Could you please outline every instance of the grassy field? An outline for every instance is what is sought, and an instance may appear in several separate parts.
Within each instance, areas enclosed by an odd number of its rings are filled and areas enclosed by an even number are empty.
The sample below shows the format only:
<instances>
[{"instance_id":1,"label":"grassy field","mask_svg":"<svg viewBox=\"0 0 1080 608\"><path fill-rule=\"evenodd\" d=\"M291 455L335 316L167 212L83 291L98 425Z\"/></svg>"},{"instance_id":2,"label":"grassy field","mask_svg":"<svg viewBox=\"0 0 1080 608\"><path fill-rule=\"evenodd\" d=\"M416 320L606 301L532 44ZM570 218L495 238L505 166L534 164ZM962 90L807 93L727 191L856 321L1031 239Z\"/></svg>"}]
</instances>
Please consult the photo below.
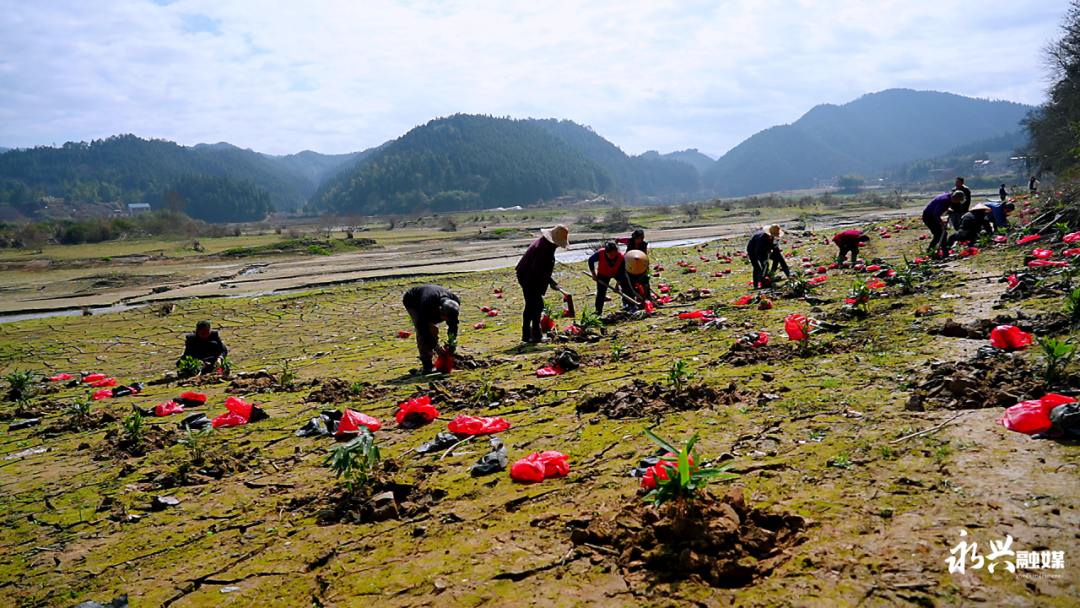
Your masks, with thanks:
<instances>
[{"instance_id":1,"label":"grassy field","mask_svg":"<svg viewBox=\"0 0 1080 608\"><path fill-rule=\"evenodd\" d=\"M933 267L909 295L896 286L875 290L865 317L843 309L856 272L831 270L812 304L773 291L771 311L731 304L749 291L749 265L736 255L742 241L656 251L665 269L653 282L669 284L673 294L707 287L708 296L674 302L643 318L613 320L598 341L523 346L518 342L522 301L511 269L439 278L463 298L460 351L486 367L426 377L410 373L417 365L414 341L396 335L412 329L400 302L403 290L421 280L376 281L296 295L183 301L170 313L147 309L100 316L55 318L0 325L0 367L43 373L104 372L124 383L154 380L171 371L186 333L201 319L212 320L229 346L235 374L266 370L275 381L148 386L140 395L93 402L91 420L107 412L115 421L81 425L66 408L88 390L64 388L0 406L10 425L18 407L43 417L42 426L0 434L1 599L9 606L61 606L128 593L133 606L443 606L604 606L1075 605L1079 473L1076 441L1034 441L994 423L1002 408L908 410L906 404L936 364L966 361L985 341L928 334L945 321L1061 311L1060 294L1005 302L1000 277L1022 268L1022 250L1002 247ZM769 575L736 589L715 588L697 576L676 582L658 580L604 546L571 542L575 529L625 515L624 505L641 502L637 480L627 474L641 458L656 452L644 428L681 442L698 432L698 459L730 459L739 478L713 485L717 496L740 487L752 508L805 518L806 529ZM414 489L398 517L376 523L323 525L343 496L325 462L334 441L293 436L319 410L346 407L377 417L384 427L374 434L387 462L383 481ZM501 434L512 462L537 451L557 450L569 456L570 474L533 485L514 482L507 472L472 478L468 468L489 449L483 437L429 457L414 452L460 413L504 416L513 426ZM267 410L270 420L215 431L193 447L177 429L178 416L146 419L143 457L118 452L115 439L132 405L153 406L190 389L206 392L210 417L223 413L227 388ZM989 541L1013 536L1013 549L1065 551L1065 569L1037 579L984 569L950 574L946 561L963 528L988 553ZM653 400L642 415L616 418L578 408L594 397L618 403L638 380L667 387L673 365L684 360L692 379L727 396L682 410L671 395ZM921 226L914 212L911 220L887 225L892 238L875 238L862 256L893 269L922 253ZM792 233L783 246L797 272L805 255L816 269L836 254L825 233ZM805 354L783 334L784 317L795 312L838 324L834 331L815 335L813 348ZM442 414L429 426L409 431L393 422L399 403L428 394ZM581 354L582 368L548 379L534 375L564 345ZM591 307L591 287L578 266L557 268L557 280L576 295L578 308ZM453 238L454 234L418 228L357 234L375 240ZM229 237L203 244L211 251L268 244L279 235ZM44 255L115 256L152 244L131 242ZM305 398L332 378L344 380L343 401L328 406ZM767 331L770 344L749 354L731 351L735 340L751 331ZM1043 364L1032 347L1015 355L1008 364L1036 375ZM677 313L709 309L726 322L709 329ZM557 216L509 215L499 226L553 222ZM652 228L687 218L636 215ZM275 384L286 366L298 379L292 389ZM155 496L175 496L179 505L153 508ZM714 221L726 212L711 208L699 222ZM802 210L826 218L848 210ZM683 273L678 261L695 264L697 273Z\"/></svg>"}]
</instances>

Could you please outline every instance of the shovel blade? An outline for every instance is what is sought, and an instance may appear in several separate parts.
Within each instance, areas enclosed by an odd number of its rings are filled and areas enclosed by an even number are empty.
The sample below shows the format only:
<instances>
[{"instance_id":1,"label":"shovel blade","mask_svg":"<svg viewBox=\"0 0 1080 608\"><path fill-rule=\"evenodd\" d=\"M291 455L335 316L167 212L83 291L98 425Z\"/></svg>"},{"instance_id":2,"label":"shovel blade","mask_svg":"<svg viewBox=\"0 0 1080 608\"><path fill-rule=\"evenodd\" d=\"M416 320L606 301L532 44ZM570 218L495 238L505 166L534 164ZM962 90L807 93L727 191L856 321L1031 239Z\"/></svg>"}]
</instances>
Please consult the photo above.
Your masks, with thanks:
<instances>
[{"instance_id":1,"label":"shovel blade","mask_svg":"<svg viewBox=\"0 0 1080 608\"><path fill-rule=\"evenodd\" d=\"M572 294L566 293L565 296L566 306L568 311L571 318L576 318L576 312Z\"/></svg>"}]
</instances>

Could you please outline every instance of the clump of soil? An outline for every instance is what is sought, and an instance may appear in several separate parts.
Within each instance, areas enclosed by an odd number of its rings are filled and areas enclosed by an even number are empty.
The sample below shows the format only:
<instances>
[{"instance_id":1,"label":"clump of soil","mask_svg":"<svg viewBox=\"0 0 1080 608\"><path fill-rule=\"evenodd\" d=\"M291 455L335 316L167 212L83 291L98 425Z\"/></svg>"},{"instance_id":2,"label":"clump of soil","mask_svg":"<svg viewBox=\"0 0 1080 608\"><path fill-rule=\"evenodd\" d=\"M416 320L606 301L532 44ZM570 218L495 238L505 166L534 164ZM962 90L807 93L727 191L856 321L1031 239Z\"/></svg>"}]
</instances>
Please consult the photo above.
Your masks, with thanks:
<instances>
[{"instance_id":1,"label":"clump of soil","mask_svg":"<svg viewBox=\"0 0 1080 608\"><path fill-rule=\"evenodd\" d=\"M242 394L271 393L281 388L280 384L276 378L267 372L260 372L251 377L237 378L231 381L229 385L224 391L228 394Z\"/></svg>"},{"instance_id":2,"label":"clump of soil","mask_svg":"<svg viewBox=\"0 0 1080 608\"><path fill-rule=\"evenodd\" d=\"M835 340L827 342L819 340L812 341L806 352L802 350L801 346L793 341L789 344L769 344L757 346L741 341L734 343L728 352L721 356L717 361L736 367L764 363L771 365L787 362L793 357L827 355L843 353L851 350L851 346Z\"/></svg>"},{"instance_id":3,"label":"clump of soil","mask_svg":"<svg viewBox=\"0 0 1080 608\"><path fill-rule=\"evenodd\" d=\"M116 422L117 418L105 412L102 412L97 415L92 415L82 420L73 417L53 424L40 430L37 434L47 437L53 437L72 432L79 432L95 430Z\"/></svg>"},{"instance_id":4,"label":"clump of soil","mask_svg":"<svg viewBox=\"0 0 1080 608\"><path fill-rule=\"evenodd\" d=\"M141 439L137 442L130 441L117 427L110 430L105 434L104 440L95 453L94 460L124 459L132 457L141 457L155 451L169 447L177 443L178 437L177 433L173 430L154 425L144 427Z\"/></svg>"},{"instance_id":5,"label":"clump of soil","mask_svg":"<svg viewBox=\"0 0 1080 608\"><path fill-rule=\"evenodd\" d=\"M573 333L568 330L555 333L552 338L552 343L596 343L600 341L607 329L602 328L598 331L595 329L590 328L588 329L580 329L578 333Z\"/></svg>"},{"instance_id":6,"label":"clump of soil","mask_svg":"<svg viewBox=\"0 0 1080 608\"><path fill-rule=\"evenodd\" d=\"M730 405L754 398L752 393L739 391L734 383L723 389L717 390L701 384L688 386L679 390L657 383L650 384L636 378L633 382L616 391L603 393L586 399L577 405L578 414L601 413L610 418L641 418L672 410L686 411L707 408L717 405Z\"/></svg>"},{"instance_id":7,"label":"clump of soil","mask_svg":"<svg viewBox=\"0 0 1080 608\"><path fill-rule=\"evenodd\" d=\"M707 492L694 502L674 501L657 508L640 501L625 505L612 520L593 519L586 528L571 532L571 541L578 546L612 547L618 555L612 558L630 585L660 583L691 579L719 588L744 587L769 574L790 556L787 550L801 541L807 522L800 516L789 513L771 513L747 507L741 488L732 488L722 500Z\"/></svg>"},{"instance_id":8,"label":"clump of soil","mask_svg":"<svg viewBox=\"0 0 1080 608\"><path fill-rule=\"evenodd\" d=\"M1067 316L1058 312L1034 315L1027 315L1019 311L1015 316L1011 315L999 315L992 319L977 319L963 326L949 318L943 325L929 328L926 332L933 335L981 340L989 339L991 331L999 325L1015 325L1023 331L1033 333L1037 335L1053 335L1065 332L1069 329L1069 320Z\"/></svg>"},{"instance_id":9,"label":"clump of soil","mask_svg":"<svg viewBox=\"0 0 1080 608\"><path fill-rule=\"evenodd\" d=\"M975 409L1010 406L1021 401L1039 398L1046 394L1039 370L1031 367L1022 359L1003 352L995 356L936 364L923 381L914 391L907 404L907 409L915 411L938 408L957 409ZM1073 375L1069 383L1080 387L1080 377Z\"/></svg>"},{"instance_id":10,"label":"clump of soil","mask_svg":"<svg viewBox=\"0 0 1080 608\"><path fill-rule=\"evenodd\" d=\"M310 393L303 401L310 403L333 404L352 401L380 399L391 393L393 389L389 387L380 387L367 382L351 383L339 378L332 378L323 381L320 388Z\"/></svg>"},{"instance_id":11,"label":"clump of soil","mask_svg":"<svg viewBox=\"0 0 1080 608\"><path fill-rule=\"evenodd\" d=\"M205 374L181 380L176 385L182 387L196 387L221 384L229 381L229 377L219 374Z\"/></svg>"},{"instance_id":12,"label":"clump of soil","mask_svg":"<svg viewBox=\"0 0 1080 608\"><path fill-rule=\"evenodd\" d=\"M520 389L507 389L490 384L486 386L480 382L455 383L448 381L430 382L426 389L420 389L409 398L428 396L432 403L437 405L442 409L457 411L479 407L494 407L511 404L516 402L531 401L547 391L532 384Z\"/></svg>"},{"instance_id":13,"label":"clump of soil","mask_svg":"<svg viewBox=\"0 0 1080 608\"><path fill-rule=\"evenodd\" d=\"M398 483L383 478L381 472L373 483L360 485L352 493L337 485L324 496L301 497L290 500L285 507L290 510L313 508L319 511L318 520L319 525L375 523L395 519L410 519L429 512L430 508L445 497L446 492L439 489L428 490L416 484ZM390 465L397 461L386 461L383 466Z\"/></svg>"},{"instance_id":14,"label":"clump of soil","mask_svg":"<svg viewBox=\"0 0 1080 608\"><path fill-rule=\"evenodd\" d=\"M643 310L632 312L625 310L617 310L606 315L601 318L601 322L606 326L612 325L623 322L643 319L647 317L648 313Z\"/></svg>"},{"instance_id":15,"label":"clump of soil","mask_svg":"<svg viewBox=\"0 0 1080 608\"><path fill-rule=\"evenodd\" d=\"M486 369L501 364L511 362L511 359L503 358L483 358L465 354L458 353L454 353L453 357L455 370L467 370Z\"/></svg>"},{"instance_id":16,"label":"clump of soil","mask_svg":"<svg viewBox=\"0 0 1080 608\"><path fill-rule=\"evenodd\" d=\"M1060 283L1054 285L1033 283L1028 281L1021 281L1016 287L1008 290L999 297L999 301L1015 302L1033 298L1045 298L1062 297L1066 295L1065 286Z\"/></svg>"},{"instance_id":17,"label":"clump of soil","mask_svg":"<svg viewBox=\"0 0 1080 608\"><path fill-rule=\"evenodd\" d=\"M161 489L169 489L180 486L203 485L239 473L248 471L260 452L258 446L249 450L239 449L235 450L226 448L220 449L196 461L186 462L173 471L156 471L149 474L147 479Z\"/></svg>"}]
</instances>

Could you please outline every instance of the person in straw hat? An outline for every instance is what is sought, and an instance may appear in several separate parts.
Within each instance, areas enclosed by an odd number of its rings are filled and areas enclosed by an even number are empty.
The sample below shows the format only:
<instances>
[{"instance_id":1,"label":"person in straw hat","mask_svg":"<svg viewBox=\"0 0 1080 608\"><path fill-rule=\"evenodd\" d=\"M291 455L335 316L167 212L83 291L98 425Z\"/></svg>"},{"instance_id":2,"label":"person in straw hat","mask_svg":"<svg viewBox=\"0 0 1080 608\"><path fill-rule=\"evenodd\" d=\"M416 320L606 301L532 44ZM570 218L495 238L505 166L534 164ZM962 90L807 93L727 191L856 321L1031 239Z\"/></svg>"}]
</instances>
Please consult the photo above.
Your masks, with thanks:
<instances>
[{"instance_id":1,"label":"person in straw hat","mask_svg":"<svg viewBox=\"0 0 1080 608\"><path fill-rule=\"evenodd\" d=\"M790 280L791 276L790 270L784 259L777 242L784 233L777 223L763 227L752 235L747 247L747 254L753 267L753 279L752 283L755 289L762 288L765 280L779 267ZM770 259L773 263L771 272L769 268Z\"/></svg>"},{"instance_id":2,"label":"person in straw hat","mask_svg":"<svg viewBox=\"0 0 1080 608\"><path fill-rule=\"evenodd\" d=\"M650 261L648 255L642 250L628 250L625 255L625 261L628 278L631 285L634 289L640 300L643 304L652 299L652 295L649 278L649 271Z\"/></svg>"},{"instance_id":3,"label":"person in straw hat","mask_svg":"<svg viewBox=\"0 0 1080 608\"><path fill-rule=\"evenodd\" d=\"M588 259L589 271L597 285L595 304L597 317L602 314L611 280L615 279L619 290L626 296L631 298L635 295L628 276L624 255L618 250L616 242L612 241L605 244L604 248L598 250Z\"/></svg>"},{"instance_id":4,"label":"person in straw hat","mask_svg":"<svg viewBox=\"0 0 1080 608\"><path fill-rule=\"evenodd\" d=\"M516 275L523 292L525 302L522 325L522 342L538 343L544 338L540 328L540 320L543 314L544 296L549 286L554 289L560 289L553 277L556 251L557 247L568 248L569 229L561 224L549 229L541 229L541 236L530 245L519 261L516 267Z\"/></svg>"},{"instance_id":5,"label":"person in straw hat","mask_svg":"<svg viewBox=\"0 0 1080 608\"><path fill-rule=\"evenodd\" d=\"M975 205L961 217L958 230L948 238L947 247L951 248L956 242L970 243L974 243L977 239L979 232L983 230L985 224L990 221L989 216L992 210L985 205L980 203Z\"/></svg>"}]
</instances>

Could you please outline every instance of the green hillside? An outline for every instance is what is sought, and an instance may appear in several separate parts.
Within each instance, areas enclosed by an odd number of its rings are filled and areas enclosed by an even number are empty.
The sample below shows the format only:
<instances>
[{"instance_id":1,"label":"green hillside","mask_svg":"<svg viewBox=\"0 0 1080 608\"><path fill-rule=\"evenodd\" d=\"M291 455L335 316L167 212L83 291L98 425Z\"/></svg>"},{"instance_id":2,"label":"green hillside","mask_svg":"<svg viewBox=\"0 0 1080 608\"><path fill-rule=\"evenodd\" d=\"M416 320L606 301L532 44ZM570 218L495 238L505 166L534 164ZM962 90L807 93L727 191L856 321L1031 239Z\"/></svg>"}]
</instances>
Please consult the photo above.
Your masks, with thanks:
<instances>
[{"instance_id":1,"label":"green hillside","mask_svg":"<svg viewBox=\"0 0 1080 608\"><path fill-rule=\"evenodd\" d=\"M695 148L691 148L686 150L673 152L662 155L662 158L684 162L693 166L701 173L702 173L716 161L713 158L701 153ZM648 156L648 152L641 156Z\"/></svg>"},{"instance_id":2,"label":"green hillside","mask_svg":"<svg viewBox=\"0 0 1080 608\"><path fill-rule=\"evenodd\" d=\"M540 128L532 121L459 114L434 120L411 130L351 169L326 182L311 199L312 207L344 213L378 214L401 213L421 209L437 212L530 204L576 191L600 193L609 191L615 182L609 173L564 141Z\"/></svg>"},{"instance_id":3,"label":"green hillside","mask_svg":"<svg viewBox=\"0 0 1080 608\"><path fill-rule=\"evenodd\" d=\"M121 135L90 142L68 142L59 148L42 147L13 151L0 155L0 205L19 206L20 214L29 216L40 213L38 201L43 197L62 199L83 207L99 207L101 213L123 209L126 204L145 202L156 208L162 207L165 194L181 187L206 198L204 202L185 195L190 216L212 222L261 220L276 208L302 207L304 190L313 190L306 177L281 167L256 153L226 144L188 149L164 140L145 140L133 135ZM232 201L223 207L217 204Z\"/></svg>"},{"instance_id":4,"label":"green hillside","mask_svg":"<svg viewBox=\"0 0 1080 608\"><path fill-rule=\"evenodd\" d=\"M991 101L938 92L893 89L867 95L841 106L826 104L815 107L794 123L770 128L756 134L734 148L709 167L702 176L703 185L719 196L741 196L769 191L812 187L816 181L850 173L872 174L908 161L940 155L959 145L1014 132L1031 107L1006 101Z\"/></svg>"},{"instance_id":5,"label":"green hillside","mask_svg":"<svg viewBox=\"0 0 1080 608\"><path fill-rule=\"evenodd\" d=\"M343 169L354 165L368 156L379 148L372 148L359 152L344 154L327 155L307 150L295 154L280 156L264 155L269 159L274 162L306 177L316 186L320 185ZM306 195L309 199L313 191Z\"/></svg>"},{"instance_id":6,"label":"green hillside","mask_svg":"<svg viewBox=\"0 0 1080 608\"><path fill-rule=\"evenodd\" d=\"M636 156L629 156L615 145L594 132L591 128L566 120L549 119L537 120L533 119L533 123L562 139L607 170L615 180L615 191L630 202L640 197L680 193L693 193L701 190L701 181L697 170L686 163L661 157L657 154Z\"/></svg>"}]
</instances>

